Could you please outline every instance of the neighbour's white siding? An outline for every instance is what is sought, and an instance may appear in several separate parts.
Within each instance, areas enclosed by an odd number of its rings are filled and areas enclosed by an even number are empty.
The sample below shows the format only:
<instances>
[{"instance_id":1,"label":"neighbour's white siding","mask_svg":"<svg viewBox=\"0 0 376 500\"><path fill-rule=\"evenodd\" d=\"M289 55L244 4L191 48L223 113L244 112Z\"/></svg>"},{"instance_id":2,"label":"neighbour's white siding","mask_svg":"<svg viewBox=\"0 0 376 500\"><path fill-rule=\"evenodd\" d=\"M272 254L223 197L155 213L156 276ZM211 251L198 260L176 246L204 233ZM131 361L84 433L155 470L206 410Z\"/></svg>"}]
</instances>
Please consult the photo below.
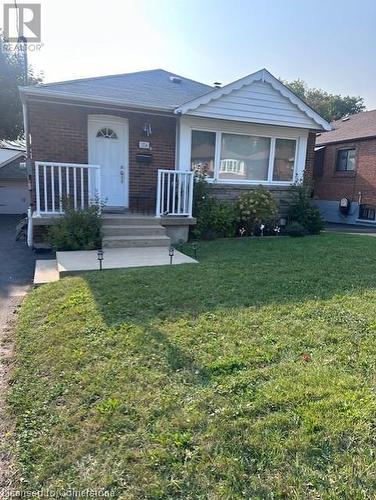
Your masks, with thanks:
<instances>
[{"instance_id":1,"label":"neighbour's white siding","mask_svg":"<svg viewBox=\"0 0 376 500\"><path fill-rule=\"evenodd\" d=\"M26 212L30 204L30 198L26 180L25 181L7 180L0 180L0 214L21 214Z\"/></svg>"},{"instance_id":2,"label":"neighbour's white siding","mask_svg":"<svg viewBox=\"0 0 376 500\"><path fill-rule=\"evenodd\" d=\"M288 126L293 127L317 129L318 125L286 97L285 97L269 83L260 81L256 81L229 93L200 106L195 109L188 112L188 115L255 123Z\"/></svg>"}]
</instances>

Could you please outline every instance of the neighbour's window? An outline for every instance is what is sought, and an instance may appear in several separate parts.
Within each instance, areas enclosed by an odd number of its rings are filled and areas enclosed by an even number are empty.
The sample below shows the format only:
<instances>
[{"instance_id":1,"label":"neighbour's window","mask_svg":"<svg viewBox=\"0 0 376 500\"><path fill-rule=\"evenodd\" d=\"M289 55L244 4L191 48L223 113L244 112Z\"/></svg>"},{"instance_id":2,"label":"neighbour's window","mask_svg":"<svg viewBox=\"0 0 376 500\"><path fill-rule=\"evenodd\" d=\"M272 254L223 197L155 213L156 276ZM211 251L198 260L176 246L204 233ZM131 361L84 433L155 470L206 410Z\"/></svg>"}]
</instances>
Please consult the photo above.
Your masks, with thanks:
<instances>
[{"instance_id":1,"label":"neighbour's window","mask_svg":"<svg viewBox=\"0 0 376 500\"><path fill-rule=\"evenodd\" d=\"M336 170L339 171L354 171L355 169L355 152L356 152L355 148L350 148L352 149L344 149L338 150L337 155Z\"/></svg>"},{"instance_id":2,"label":"neighbour's window","mask_svg":"<svg viewBox=\"0 0 376 500\"><path fill-rule=\"evenodd\" d=\"M375 220L376 213L376 209L374 206L364 205L360 205L359 212L359 219L368 220Z\"/></svg>"},{"instance_id":3,"label":"neighbour's window","mask_svg":"<svg viewBox=\"0 0 376 500\"><path fill-rule=\"evenodd\" d=\"M214 165L215 151L216 133L214 132L192 130L191 162L191 167L193 171L202 174L206 174L209 178L214 178Z\"/></svg>"},{"instance_id":4,"label":"neighbour's window","mask_svg":"<svg viewBox=\"0 0 376 500\"><path fill-rule=\"evenodd\" d=\"M273 177L273 181L292 181L293 177L295 161L296 149L296 141L288 139L276 139L274 160Z\"/></svg>"},{"instance_id":5,"label":"neighbour's window","mask_svg":"<svg viewBox=\"0 0 376 500\"><path fill-rule=\"evenodd\" d=\"M260 181L268 179L268 167L269 163L271 139L262 137L222 133L219 175L219 179Z\"/></svg>"},{"instance_id":6,"label":"neighbour's window","mask_svg":"<svg viewBox=\"0 0 376 500\"><path fill-rule=\"evenodd\" d=\"M106 127L99 130L96 137L109 138L113 139L117 139L117 134L111 129Z\"/></svg>"}]
</instances>

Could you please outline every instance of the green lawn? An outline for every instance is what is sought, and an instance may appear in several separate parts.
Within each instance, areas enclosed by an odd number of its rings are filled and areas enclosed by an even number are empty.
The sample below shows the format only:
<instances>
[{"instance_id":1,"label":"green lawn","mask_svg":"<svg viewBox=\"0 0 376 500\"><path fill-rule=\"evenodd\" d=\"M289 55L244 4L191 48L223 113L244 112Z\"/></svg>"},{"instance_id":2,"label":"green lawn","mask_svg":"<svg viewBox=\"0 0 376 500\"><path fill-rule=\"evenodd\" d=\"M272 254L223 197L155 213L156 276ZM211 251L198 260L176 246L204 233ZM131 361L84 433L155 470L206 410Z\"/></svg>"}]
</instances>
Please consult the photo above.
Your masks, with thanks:
<instances>
[{"instance_id":1,"label":"green lawn","mask_svg":"<svg viewBox=\"0 0 376 500\"><path fill-rule=\"evenodd\" d=\"M118 498L213 498L374 498L376 487L376 398L376 237L325 234L317 237L217 241L199 244L199 265L98 272L64 280L33 290L22 306L17 334L17 367L9 403L17 419L18 463L24 489L106 488Z\"/></svg>"}]
</instances>

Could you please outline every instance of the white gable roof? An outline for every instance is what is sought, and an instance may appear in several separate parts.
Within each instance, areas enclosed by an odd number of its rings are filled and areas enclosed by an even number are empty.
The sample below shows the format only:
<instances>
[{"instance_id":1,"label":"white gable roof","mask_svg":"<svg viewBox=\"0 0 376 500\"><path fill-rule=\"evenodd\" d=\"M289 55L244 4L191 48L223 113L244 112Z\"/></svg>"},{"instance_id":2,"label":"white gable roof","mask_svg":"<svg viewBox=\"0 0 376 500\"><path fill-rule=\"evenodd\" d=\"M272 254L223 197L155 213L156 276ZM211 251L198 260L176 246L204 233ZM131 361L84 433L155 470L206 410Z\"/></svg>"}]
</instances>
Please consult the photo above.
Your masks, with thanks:
<instances>
[{"instance_id":1,"label":"white gable roof","mask_svg":"<svg viewBox=\"0 0 376 500\"><path fill-rule=\"evenodd\" d=\"M259 123L311 129L331 130L330 124L264 68L255 73L220 88L215 89L178 107L174 113L237 121Z\"/></svg>"}]
</instances>

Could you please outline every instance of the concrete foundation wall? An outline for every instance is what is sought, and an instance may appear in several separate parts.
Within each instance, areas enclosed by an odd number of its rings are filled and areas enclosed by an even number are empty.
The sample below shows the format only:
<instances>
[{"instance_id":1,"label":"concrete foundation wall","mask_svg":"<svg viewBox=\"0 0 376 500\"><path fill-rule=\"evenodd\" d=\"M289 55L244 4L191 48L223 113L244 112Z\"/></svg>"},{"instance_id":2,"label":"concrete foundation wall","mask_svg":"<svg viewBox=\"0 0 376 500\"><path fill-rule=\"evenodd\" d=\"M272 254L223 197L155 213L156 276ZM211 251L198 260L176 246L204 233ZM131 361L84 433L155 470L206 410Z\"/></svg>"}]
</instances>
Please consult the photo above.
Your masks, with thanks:
<instances>
[{"instance_id":1,"label":"concrete foundation wall","mask_svg":"<svg viewBox=\"0 0 376 500\"><path fill-rule=\"evenodd\" d=\"M352 202L350 211L347 216L343 215L339 210L339 201L323 200L315 200L314 205L318 207L322 215L327 222L336 223L346 224L369 225L375 226L376 222L364 220L359 220L359 204L356 202Z\"/></svg>"}]
</instances>

